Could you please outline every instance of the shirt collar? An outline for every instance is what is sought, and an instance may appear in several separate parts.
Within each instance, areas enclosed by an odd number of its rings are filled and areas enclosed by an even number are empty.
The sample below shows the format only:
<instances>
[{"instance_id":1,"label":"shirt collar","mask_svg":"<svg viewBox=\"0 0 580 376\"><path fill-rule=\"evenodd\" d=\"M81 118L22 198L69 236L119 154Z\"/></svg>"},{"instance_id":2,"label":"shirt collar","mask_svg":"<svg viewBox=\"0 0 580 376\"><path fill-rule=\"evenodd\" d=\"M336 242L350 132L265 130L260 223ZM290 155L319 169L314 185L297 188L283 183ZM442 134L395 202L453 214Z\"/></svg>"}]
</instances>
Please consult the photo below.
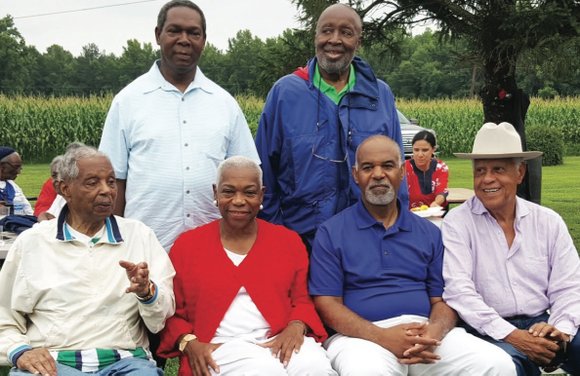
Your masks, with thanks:
<instances>
[{"instance_id":1,"label":"shirt collar","mask_svg":"<svg viewBox=\"0 0 580 376\"><path fill-rule=\"evenodd\" d=\"M112 215L105 219L105 228L106 226L105 235L97 242L100 243L119 244L123 242L123 238L122 237L115 217ZM56 239L67 242L75 240L74 236L72 235L66 222L66 218L69 212L68 205L67 203L62 209L58 218L57 223L57 230Z\"/></svg>"},{"instance_id":2,"label":"shirt collar","mask_svg":"<svg viewBox=\"0 0 580 376\"><path fill-rule=\"evenodd\" d=\"M156 60L148 72L149 79L144 88L143 92L146 94L158 90L171 91L180 92L175 86L167 81L162 74L159 67L160 64L160 60ZM211 81L204 75L199 67L196 67L196 72L194 80L189 85L183 94L185 94L196 89L200 89L211 94L215 91Z\"/></svg>"},{"instance_id":3,"label":"shirt collar","mask_svg":"<svg viewBox=\"0 0 580 376\"><path fill-rule=\"evenodd\" d=\"M486 214L491 216L491 212L490 214L483 204L477 197L478 196L474 196L466 202L469 206L473 214L478 215L482 215ZM516 196L516 211L515 215L516 221L524 217L530 213L530 210L527 201L521 198Z\"/></svg>"},{"instance_id":4,"label":"shirt collar","mask_svg":"<svg viewBox=\"0 0 580 376\"><path fill-rule=\"evenodd\" d=\"M356 82L356 75L355 70L353 64L350 64L350 68L348 81L346 86L339 92L336 91L335 87L327 83L322 79L319 68L318 64L316 64L314 72L313 81L314 86L318 88L322 93L326 95L337 104L339 103L343 96L355 86Z\"/></svg>"},{"instance_id":5,"label":"shirt collar","mask_svg":"<svg viewBox=\"0 0 580 376\"><path fill-rule=\"evenodd\" d=\"M355 218L355 222L358 228L358 229L362 229L369 228L375 225L378 225L384 228L384 225L375 219L368 211L364 205L361 197L356 203L355 212L356 214ZM409 210L401 210L401 202L397 197L397 205L399 209L398 217L393 225L390 229L397 229L400 231L411 231L412 227L411 222L411 218L408 216L411 214Z\"/></svg>"}]
</instances>

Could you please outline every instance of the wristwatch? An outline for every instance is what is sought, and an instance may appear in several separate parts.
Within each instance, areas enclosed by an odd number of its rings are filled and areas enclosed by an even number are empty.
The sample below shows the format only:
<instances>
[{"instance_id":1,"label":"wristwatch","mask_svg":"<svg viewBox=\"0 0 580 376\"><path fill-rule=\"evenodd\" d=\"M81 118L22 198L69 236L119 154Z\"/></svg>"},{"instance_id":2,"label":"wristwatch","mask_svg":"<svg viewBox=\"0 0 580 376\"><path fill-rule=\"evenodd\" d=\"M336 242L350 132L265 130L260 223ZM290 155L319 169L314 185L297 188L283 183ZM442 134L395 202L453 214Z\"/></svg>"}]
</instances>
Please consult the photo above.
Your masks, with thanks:
<instances>
[{"instance_id":1,"label":"wristwatch","mask_svg":"<svg viewBox=\"0 0 580 376\"><path fill-rule=\"evenodd\" d=\"M179 343L178 348L180 352L183 352L185 348L189 342L198 339L196 338L198 337L193 334L186 334L181 340Z\"/></svg>"}]
</instances>

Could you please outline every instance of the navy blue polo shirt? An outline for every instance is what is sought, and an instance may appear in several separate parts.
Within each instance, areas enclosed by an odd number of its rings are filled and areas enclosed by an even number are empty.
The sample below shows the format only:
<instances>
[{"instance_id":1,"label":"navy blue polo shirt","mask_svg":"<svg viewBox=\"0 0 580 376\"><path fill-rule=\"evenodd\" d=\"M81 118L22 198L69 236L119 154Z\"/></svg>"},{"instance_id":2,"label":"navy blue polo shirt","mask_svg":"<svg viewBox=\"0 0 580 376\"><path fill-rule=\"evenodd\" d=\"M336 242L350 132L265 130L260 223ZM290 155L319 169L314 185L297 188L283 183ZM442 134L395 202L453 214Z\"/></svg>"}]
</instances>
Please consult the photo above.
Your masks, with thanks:
<instances>
[{"instance_id":1,"label":"navy blue polo shirt","mask_svg":"<svg viewBox=\"0 0 580 376\"><path fill-rule=\"evenodd\" d=\"M443 247L440 230L432 223L406 210L399 210L399 215L394 225L387 229L371 216L360 199L357 203L334 216L322 224L318 230L314 241L310 263L309 289L312 296L333 296L342 297L345 305L360 316L370 321L377 321L408 314L430 317L430 297L442 297L444 284L442 274Z\"/></svg>"}]
</instances>

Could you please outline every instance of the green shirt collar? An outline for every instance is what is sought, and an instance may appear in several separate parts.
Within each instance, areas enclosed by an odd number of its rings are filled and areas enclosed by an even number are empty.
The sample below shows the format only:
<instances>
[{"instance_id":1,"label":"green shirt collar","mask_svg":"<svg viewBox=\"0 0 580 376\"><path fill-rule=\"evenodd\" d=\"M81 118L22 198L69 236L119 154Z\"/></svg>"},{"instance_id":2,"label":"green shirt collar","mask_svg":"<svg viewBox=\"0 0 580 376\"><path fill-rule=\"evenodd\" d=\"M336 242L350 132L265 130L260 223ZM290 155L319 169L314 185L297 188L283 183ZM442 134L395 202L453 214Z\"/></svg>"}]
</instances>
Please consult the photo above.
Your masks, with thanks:
<instances>
[{"instance_id":1,"label":"green shirt collar","mask_svg":"<svg viewBox=\"0 0 580 376\"><path fill-rule=\"evenodd\" d=\"M331 85L325 82L322 78L320 73L318 64L316 64L315 69L313 80L314 87L316 87L336 104L338 105L343 96L355 86L356 80L356 76L354 68L352 64L350 65L350 69L348 82L346 86L339 92Z\"/></svg>"}]
</instances>

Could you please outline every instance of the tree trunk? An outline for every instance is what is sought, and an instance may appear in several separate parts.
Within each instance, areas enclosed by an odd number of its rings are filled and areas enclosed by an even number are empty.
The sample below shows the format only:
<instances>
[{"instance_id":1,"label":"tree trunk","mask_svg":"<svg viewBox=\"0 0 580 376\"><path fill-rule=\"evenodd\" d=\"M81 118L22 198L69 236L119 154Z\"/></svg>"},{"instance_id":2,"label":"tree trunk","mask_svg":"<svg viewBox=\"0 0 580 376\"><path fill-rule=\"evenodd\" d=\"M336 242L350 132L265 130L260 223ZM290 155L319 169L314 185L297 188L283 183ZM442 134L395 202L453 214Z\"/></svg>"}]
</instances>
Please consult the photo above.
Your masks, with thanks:
<instances>
[{"instance_id":1,"label":"tree trunk","mask_svg":"<svg viewBox=\"0 0 580 376\"><path fill-rule=\"evenodd\" d=\"M484 67L484 72L485 84L481 92L484 114L484 122L493 122L497 124L504 122L512 124L520 136L522 145L522 150L526 151L527 149L525 130L525 119L528 108L530 104L529 96L516 86L515 71L516 60L515 56L496 56L488 59ZM531 194L531 190L529 178L527 171L523 181L518 187L518 196L531 201L539 201L539 199L534 199ZM534 187L534 191L539 191Z\"/></svg>"}]
</instances>

